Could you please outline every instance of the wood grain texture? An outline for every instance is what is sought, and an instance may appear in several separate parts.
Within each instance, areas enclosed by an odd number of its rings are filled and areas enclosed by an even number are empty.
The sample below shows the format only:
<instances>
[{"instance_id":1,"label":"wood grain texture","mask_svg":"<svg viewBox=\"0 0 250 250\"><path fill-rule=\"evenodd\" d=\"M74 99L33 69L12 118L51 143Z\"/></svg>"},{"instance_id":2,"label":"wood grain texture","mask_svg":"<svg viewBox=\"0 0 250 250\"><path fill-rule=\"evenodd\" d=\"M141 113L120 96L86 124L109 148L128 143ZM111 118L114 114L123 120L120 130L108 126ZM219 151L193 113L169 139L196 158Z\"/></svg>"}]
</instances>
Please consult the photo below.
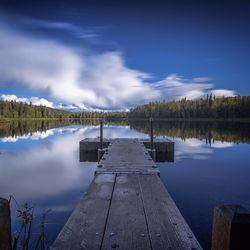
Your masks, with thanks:
<instances>
[{"instance_id":1,"label":"wood grain texture","mask_svg":"<svg viewBox=\"0 0 250 250\"><path fill-rule=\"evenodd\" d=\"M176 249L180 250L185 249L201 249L201 247L187 224L158 176L159 171L145 146L143 140L135 139L112 139L98 164L95 177L87 193L82 199L76 208L60 234L53 245L52 249L123 249L136 250L140 249L145 250L152 249L156 250L167 249ZM165 145L158 144L164 149L165 151Z\"/></svg>"},{"instance_id":2,"label":"wood grain texture","mask_svg":"<svg viewBox=\"0 0 250 250\"><path fill-rule=\"evenodd\" d=\"M64 250L65 249L69 250L86 249L100 249L100 247L103 236L109 209L111 199L115 180L115 175L106 174L96 175L87 192L87 194L83 196L67 222L54 243L51 248L52 249Z\"/></svg>"},{"instance_id":3,"label":"wood grain texture","mask_svg":"<svg viewBox=\"0 0 250 250\"><path fill-rule=\"evenodd\" d=\"M138 249L144 250L151 249L151 246L147 226L146 219L143 206L138 178L138 174L118 174L116 180L110 211L104 237L103 243L101 249L109 249L116 248L120 250L123 249L128 249L133 250Z\"/></svg>"},{"instance_id":4,"label":"wood grain texture","mask_svg":"<svg viewBox=\"0 0 250 250\"><path fill-rule=\"evenodd\" d=\"M150 236L152 244L152 249L156 250L165 249L202 249L191 230L185 221L183 217L169 194L160 179L157 175L139 175L139 178L142 195L147 221Z\"/></svg>"},{"instance_id":5,"label":"wood grain texture","mask_svg":"<svg viewBox=\"0 0 250 250\"><path fill-rule=\"evenodd\" d=\"M118 172L119 170L122 172L126 172L130 171L135 172L142 171L146 172L147 170L152 171L157 169L155 163L152 159L142 142L137 139L118 139L110 143L106 152L103 156L99 163L102 167L102 169L98 169L98 171L114 171Z\"/></svg>"}]
</instances>

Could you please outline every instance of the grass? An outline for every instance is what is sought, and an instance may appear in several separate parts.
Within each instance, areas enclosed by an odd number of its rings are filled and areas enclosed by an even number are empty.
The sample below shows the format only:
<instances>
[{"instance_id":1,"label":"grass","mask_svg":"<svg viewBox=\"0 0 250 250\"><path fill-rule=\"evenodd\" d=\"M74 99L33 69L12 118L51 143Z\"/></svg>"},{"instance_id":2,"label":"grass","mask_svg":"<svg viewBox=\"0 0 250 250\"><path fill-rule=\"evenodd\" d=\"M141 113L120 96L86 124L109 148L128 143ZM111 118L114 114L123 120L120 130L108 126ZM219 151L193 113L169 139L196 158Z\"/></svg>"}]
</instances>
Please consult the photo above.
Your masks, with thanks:
<instances>
[{"instance_id":1,"label":"grass","mask_svg":"<svg viewBox=\"0 0 250 250\"><path fill-rule=\"evenodd\" d=\"M17 217L19 220L19 227L17 231L13 233L12 240L12 250L22 249L23 250L27 250L31 249L38 250L44 250L49 249L49 248L46 242L46 216L48 212L49 211L43 211L41 219L37 226L34 222L35 218L34 211L34 206L31 206L26 203L24 205L20 205L13 196L11 196L9 202L14 201L14 202L17 207ZM38 236L34 237L35 233ZM38 230L38 233L35 232Z\"/></svg>"}]
</instances>

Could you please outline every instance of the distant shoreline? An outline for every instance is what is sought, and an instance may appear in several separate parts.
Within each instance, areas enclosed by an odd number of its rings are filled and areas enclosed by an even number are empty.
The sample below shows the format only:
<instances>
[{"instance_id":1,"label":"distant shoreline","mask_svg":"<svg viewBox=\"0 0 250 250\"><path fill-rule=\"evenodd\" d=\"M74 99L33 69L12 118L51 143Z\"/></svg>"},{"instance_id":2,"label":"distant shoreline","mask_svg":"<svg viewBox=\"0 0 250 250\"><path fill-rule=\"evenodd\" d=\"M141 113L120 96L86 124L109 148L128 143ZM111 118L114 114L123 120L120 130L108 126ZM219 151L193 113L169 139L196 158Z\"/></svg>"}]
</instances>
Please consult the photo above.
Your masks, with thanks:
<instances>
[{"instance_id":1,"label":"distant shoreline","mask_svg":"<svg viewBox=\"0 0 250 250\"><path fill-rule=\"evenodd\" d=\"M165 121L190 122L250 122L250 118L153 118L154 121ZM0 118L0 124L2 123L6 123L16 121L61 121L71 121L78 120L76 121L93 120L100 120L100 118L81 118L83 119L77 118L58 118L54 117L56 118ZM145 121L149 119L150 118L144 117L146 118L130 118L126 120L128 121ZM115 119L111 119L115 121L116 119ZM119 119L117 119L117 120L121 120Z\"/></svg>"}]
</instances>

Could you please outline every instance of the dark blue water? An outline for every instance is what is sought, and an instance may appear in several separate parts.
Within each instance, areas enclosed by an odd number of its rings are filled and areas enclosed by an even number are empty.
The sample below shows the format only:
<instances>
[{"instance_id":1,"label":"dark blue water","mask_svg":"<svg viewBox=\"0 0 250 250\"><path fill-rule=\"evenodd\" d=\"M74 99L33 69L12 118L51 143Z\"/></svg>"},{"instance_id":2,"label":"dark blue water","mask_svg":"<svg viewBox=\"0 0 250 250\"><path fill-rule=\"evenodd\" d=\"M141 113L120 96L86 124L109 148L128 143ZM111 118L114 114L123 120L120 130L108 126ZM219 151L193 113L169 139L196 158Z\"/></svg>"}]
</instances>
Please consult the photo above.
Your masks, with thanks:
<instances>
[{"instance_id":1,"label":"dark blue water","mask_svg":"<svg viewBox=\"0 0 250 250\"><path fill-rule=\"evenodd\" d=\"M7 135L0 138L0 197L8 198L12 194L21 205L27 202L35 207L36 220L39 221L39 217L44 211L49 210L46 222L47 244L51 244L71 213L81 196L86 190L93 178L96 163L79 163L79 141L87 137L95 137L99 135L99 126L67 126L66 127L50 129L45 132L37 132L20 136ZM209 143L204 139L198 139L193 136L185 139L178 137L169 137L175 141L175 163L159 163L161 178L189 225L204 248L209 250L211 241L212 213L215 206L222 204L241 204L250 210L250 145L246 143L235 143L229 140L216 140ZM119 137L127 137L140 138L149 136L127 126L105 126L104 133L106 137L114 138ZM14 233L18 228L18 220L16 216L16 204L12 202L12 229ZM165 131L163 136L168 136Z\"/></svg>"}]
</instances>

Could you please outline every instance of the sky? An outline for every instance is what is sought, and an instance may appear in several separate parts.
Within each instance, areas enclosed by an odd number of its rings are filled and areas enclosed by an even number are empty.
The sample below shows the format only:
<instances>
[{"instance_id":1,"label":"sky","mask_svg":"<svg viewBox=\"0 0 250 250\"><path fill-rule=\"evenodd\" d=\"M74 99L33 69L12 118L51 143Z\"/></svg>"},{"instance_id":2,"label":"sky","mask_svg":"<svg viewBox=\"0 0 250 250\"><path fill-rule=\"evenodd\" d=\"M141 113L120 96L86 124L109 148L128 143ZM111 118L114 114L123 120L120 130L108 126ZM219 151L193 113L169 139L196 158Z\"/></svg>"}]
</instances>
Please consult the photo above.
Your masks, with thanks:
<instances>
[{"instance_id":1,"label":"sky","mask_svg":"<svg viewBox=\"0 0 250 250\"><path fill-rule=\"evenodd\" d=\"M152 101L170 101L184 98L191 99L197 99L202 98L211 93L218 97L240 95L250 95L250 84L248 79L250 56L250 1L239 0L235 1L178 0L130 1L109 0L98 1L94 0L82 1L70 0L38 1L0 0L0 99L30 102L36 105L45 105L51 107L72 110L125 110Z\"/></svg>"}]
</instances>

